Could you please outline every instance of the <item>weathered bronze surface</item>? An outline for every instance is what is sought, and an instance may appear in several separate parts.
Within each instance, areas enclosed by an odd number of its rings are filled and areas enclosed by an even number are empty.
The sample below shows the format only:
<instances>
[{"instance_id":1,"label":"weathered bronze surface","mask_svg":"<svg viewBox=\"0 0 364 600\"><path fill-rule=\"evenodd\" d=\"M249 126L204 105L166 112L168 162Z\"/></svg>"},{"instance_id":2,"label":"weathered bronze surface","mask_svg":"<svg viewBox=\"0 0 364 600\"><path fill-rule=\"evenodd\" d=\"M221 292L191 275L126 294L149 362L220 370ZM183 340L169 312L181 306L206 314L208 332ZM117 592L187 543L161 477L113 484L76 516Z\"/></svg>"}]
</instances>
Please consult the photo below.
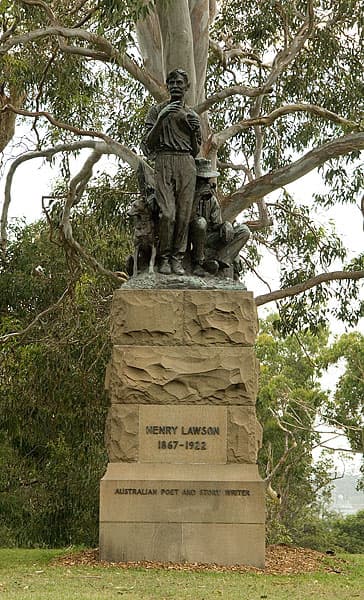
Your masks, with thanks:
<instances>
[{"instance_id":1,"label":"weathered bronze surface","mask_svg":"<svg viewBox=\"0 0 364 600\"><path fill-rule=\"evenodd\" d=\"M187 72L176 68L166 78L171 100L152 106L147 116L142 147L147 157L154 162L154 173L142 162L138 172L138 180L141 197L132 204L129 214L134 226L134 256L129 257L126 268L130 275L146 274L154 275L156 263L160 275L172 279L188 277L206 281L212 278L227 281L238 281L241 269L240 250L248 241L251 232L246 225L233 225L227 221L223 222L214 182L220 173L211 169L211 161L205 158L195 158L199 151L201 140L201 130L199 116L184 103L185 95L189 85ZM193 287L205 286L201 283L192 281Z\"/></svg>"},{"instance_id":2,"label":"weathered bronze surface","mask_svg":"<svg viewBox=\"0 0 364 600\"><path fill-rule=\"evenodd\" d=\"M185 272L182 263L187 247L189 225L194 197L196 177L196 169L194 158L198 153L201 141L201 132L199 116L185 104L184 98L189 85L187 73L180 69L176 69L167 76L167 84L171 100L154 106L150 109L146 121L146 131L143 147L149 156L155 157L155 179L156 201L159 208L159 272L166 274L174 273L182 276Z\"/></svg>"},{"instance_id":3,"label":"weathered bronze surface","mask_svg":"<svg viewBox=\"0 0 364 600\"><path fill-rule=\"evenodd\" d=\"M230 276L239 279L240 263L238 256L241 249L247 242L250 236L250 229L244 224L234 226L228 221L223 222L219 203L216 194L216 187L212 180L220 174L211 169L211 161L203 158L196 159L197 175L195 197L190 229L192 273L203 277L207 272L214 275L230 269Z\"/></svg>"}]
</instances>

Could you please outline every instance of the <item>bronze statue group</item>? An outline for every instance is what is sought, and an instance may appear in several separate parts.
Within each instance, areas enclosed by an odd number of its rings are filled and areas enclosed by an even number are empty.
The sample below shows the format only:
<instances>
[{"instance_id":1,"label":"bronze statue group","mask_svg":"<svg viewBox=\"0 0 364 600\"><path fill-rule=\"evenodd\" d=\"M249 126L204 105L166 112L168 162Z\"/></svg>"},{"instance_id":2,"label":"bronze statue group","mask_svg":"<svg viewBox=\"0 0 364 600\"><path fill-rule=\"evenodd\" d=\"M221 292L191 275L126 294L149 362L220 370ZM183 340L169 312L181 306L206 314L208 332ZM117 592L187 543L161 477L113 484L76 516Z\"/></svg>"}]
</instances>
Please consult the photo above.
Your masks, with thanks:
<instances>
[{"instance_id":1,"label":"bronze statue group","mask_svg":"<svg viewBox=\"0 0 364 600\"><path fill-rule=\"evenodd\" d=\"M167 77L167 85L171 100L151 107L146 119L142 148L147 158L154 161L154 178L150 178L142 162L137 175L142 196L133 203L129 213L134 226L134 256L128 259L127 270L131 276L149 268L150 274L156 267L161 275L186 275L186 270L197 277L214 276L220 274L238 279L240 268L239 252L249 239L250 231L246 225L233 225L227 221L223 222L219 203L217 198L215 181L219 174L212 169L210 160L197 157L201 142L201 129L199 116L185 104L185 95L189 85L187 73L181 69L174 69Z\"/></svg>"}]
</instances>

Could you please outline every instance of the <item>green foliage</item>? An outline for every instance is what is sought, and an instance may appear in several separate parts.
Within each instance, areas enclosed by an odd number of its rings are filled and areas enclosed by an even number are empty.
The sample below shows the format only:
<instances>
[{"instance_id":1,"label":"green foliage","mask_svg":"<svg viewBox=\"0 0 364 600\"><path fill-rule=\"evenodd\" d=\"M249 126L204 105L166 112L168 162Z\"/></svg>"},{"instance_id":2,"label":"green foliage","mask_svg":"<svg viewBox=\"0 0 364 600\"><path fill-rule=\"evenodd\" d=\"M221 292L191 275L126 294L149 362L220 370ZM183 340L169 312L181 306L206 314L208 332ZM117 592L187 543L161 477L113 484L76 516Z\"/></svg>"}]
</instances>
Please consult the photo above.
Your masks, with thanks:
<instances>
[{"instance_id":1,"label":"green foliage","mask_svg":"<svg viewBox=\"0 0 364 600\"><path fill-rule=\"evenodd\" d=\"M358 125L339 125L333 121L304 112L294 112L276 120L268 127L263 127L262 172L269 173L287 164L312 148L354 130L361 124L362 72L361 48L362 21L359 3L347 0L320 0L314 3L315 26L304 46L274 83L271 90L261 98L261 114L267 114L283 106L297 103L314 104L354 122ZM139 153L145 117L152 100L143 84L122 68L120 59L92 60L60 50L54 38L45 37L24 45L18 45L0 59L5 87L13 86L26 93L25 108L47 110L60 120L75 126L103 131ZM275 255L281 265L281 287L298 284L321 272L349 268L362 269L362 256L348 264L342 242L331 225L325 229L316 223L315 206L329 208L336 203L358 203L363 181L358 155L354 152L344 158L327 161L320 171L327 186L325 193L315 194L313 206L301 205L285 192L269 208L275 226L267 232L254 234L245 252L247 270L256 270L267 249ZM226 65L218 54L210 52L206 80L207 96L231 85L259 86L266 80L275 55L277 62L306 20L307 2L274 2L227 0L221 3L211 34L222 49L239 48L237 56ZM100 36L118 52L125 53L141 66L135 23L155 9L155 0L100 0L89 13L87 6L66 0L61 3L51 0L47 2L62 25ZM282 331L308 328L315 332L326 322L327 308L331 299L336 303L335 316L354 326L362 313L357 282L344 284L324 284L280 305ZM47 13L41 6L6 3L0 4L0 23L4 32L15 23L14 35L49 25ZM258 99L235 95L212 107L208 116L214 133L252 116ZM252 166L256 142L253 127L237 134L219 150L218 158L224 162L243 162L255 176ZM37 148L74 138L74 134L53 128L41 118L34 123ZM220 190L226 197L248 180L243 171L224 169L219 181ZM67 42L81 50L94 48L93 43L76 38ZM255 220L258 215L256 206L243 215L245 220ZM167 10L170 0L159 0L158 7ZM160 72L151 76L161 82L164 74Z\"/></svg>"},{"instance_id":2,"label":"green foliage","mask_svg":"<svg viewBox=\"0 0 364 600\"><path fill-rule=\"evenodd\" d=\"M309 516L303 528L299 533L295 541L301 546L318 550L324 552L328 550L339 552L345 551L353 554L364 552L364 511L359 511L355 514L345 516L345 517L334 514L329 514L320 518L313 515Z\"/></svg>"},{"instance_id":3,"label":"green foliage","mask_svg":"<svg viewBox=\"0 0 364 600\"><path fill-rule=\"evenodd\" d=\"M142 0L100 0L99 5L102 15L108 23L115 25L120 24L120 20L124 23L130 20L135 21L148 15L154 4L154 0L148 0L145 2Z\"/></svg>"},{"instance_id":4,"label":"green foliage","mask_svg":"<svg viewBox=\"0 0 364 600\"><path fill-rule=\"evenodd\" d=\"M338 338L332 346L326 350L323 356L325 366L341 364L344 363L344 371L340 376L336 388L333 399L326 407L326 416L330 419L334 419L343 425L346 429L346 434L350 442L351 447L357 452L364 452L364 406L363 402L364 392L364 376L363 372L364 356L364 336L358 332L354 332L345 334Z\"/></svg>"},{"instance_id":5,"label":"green foliage","mask_svg":"<svg viewBox=\"0 0 364 600\"><path fill-rule=\"evenodd\" d=\"M320 23L303 49L279 79L273 91L264 98L264 110L266 114L284 104L305 102L315 104L359 122L362 117L360 111L360 99L363 91L361 74L362 68L361 51L362 19L358 2L321 0L315 3L316 18ZM262 2L251 0L242 4L237 0L229 0L224 2L214 27L213 38L220 39L224 36L240 44L250 59L258 55L263 56L263 62L269 62L270 58L287 45L302 25L308 3L304 2L295 5L290 2ZM305 115L293 115L295 117L278 120L266 133L267 138L264 148L265 167L269 170L281 166L295 154L338 133L337 127L328 121ZM226 78L230 84L259 85L267 74L262 64L252 62L241 67L236 59L236 70L227 72L222 66L217 72L214 58L209 75L215 87ZM246 116L252 101L248 100L242 105L240 98L234 98L226 115L226 122L234 115L234 119L244 111ZM244 134L241 138L245 147L250 146L251 136Z\"/></svg>"},{"instance_id":6,"label":"green foliage","mask_svg":"<svg viewBox=\"0 0 364 600\"><path fill-rule=\"evenodd\" d=\"M268 540L275 543L291 541L295 542L310 515L318 515L325 498L329 493L330 471L333 465L329 457L324 458L318 463L313 462L312 451L319 441L319 435L315 430L315 420L327 403L328 397L321 389L319 379L321 372L320 355L327 343L328 331L322 328L316 336L309 332L299 335L295 334L284 336L279 331L279 320L272 316L261 324L261 332L257 340L256 349L260 364L260 387L257 402L257 411L258 419L263 427L263 447L259 454L259 463L263 478L274 472L271 485L278 497L269 500L267 505L268 515Z\"/></svg>"},{"instance_id":7,"label":"green foliage","mask_svg":"<svg viewBox=\"0 0 364 600\"><path fill-rule=\"evenodd\" d=\"M27 227L16 225L11 234L11 242L0 265L0 333L19 332L29 325L37 314L55 304L68 286L70 291L61 305L42 316L25 338L12 337L4 346L4 358L0 368L1 413L0 444L1 451L0 508L11 517L0 533L5 544L49 544L96 540L97 488L105 459L102 440L106 403L102 382L108 353L107 322L112 285L98 276L70 252L64 254L57 231L64 198L49 207L50 239L43 221ZM335 315L353 325L363 312L356 283L350 282L332 288L322 285L280 305L280 319L270 319L264 325L256 347L263 369L257 410L264 429L264 443L259 460L263 477L274 470L272 484L280 498L269 503L270 540L293 541L304 535L304 524L319 512L323 490L329 481L329 462L313 465L311 451L318 440L313 425L318 414L347 423L352 448L362 448L362 434L356 425L361 418L362 342L355 337L327 351L326 363L320 359L327 342L327 307L330 300L336 301ZM54 38L45 38L17 47L1 58L1 84L6 93L13 90L26 93L25 108L51 111L58 119L79 127L101 130L139 152L145 116L152 100L141 83L125 73L115 59L105 64L60 51ZM314 103L359 123L362 91L360 45L362 23L359 3L346 0L321 0L314 5L320 25L262 101L262 115L291 103ZM245 61L237 57L229 68L215 54L210 54L206 85L208 95L234 84L257 86L265 80L272 57L285 49L302 25L307 3L225 0L211 35L246 52ZM345 266L346 252L334 228L315 224L315 213L284 191L270 209L276 222L272 231L256 234L246 250L247 268L257 267L267 246L280 262L282 287L300 284L322 271ZM131 245L127 222L127 208L137 189L134 177L121 165L116 177L101 176L71 213L74 236L90 254L112 271L122 270ZM105 38L116 49L138 60L134 24L152 9L154 2L139 0L100 0L89 14L83 3L47 1L64 27L84 29ZM304 113L299 113L279 119L263 131L262 171L277 170L313 147L353 129ZM327 208L338 202L356 202L363 183L355 152L344 159L327 163L321 171L329 191L315 196L316 205ZM45 7L0 1L0 22L3 33L14 25L14 35L49 25ZM251 116L257 99L236 95L213 107L209 118L214 132ZM256 140L253 129L238 134L218 152L220 161L241 160L251 169ZM348 367L339 385L334 401L330 403L319 383L320 368L341 358L346 358ZM39 120L34 123L37 148L63 140L73 140L74 136ZM245 175L226 170L221 178L221 191L228 195L245 182ZM60 190L64 195L70 176L68 158L63 157ZM351 270L363 270L363 255L348 263ZM79 39L68 42L81 48L93 46ZM258 215L253 207L246 218L253 219Z\"/></svg>"},{"instance_id":8,"label":"green foliage","mask_svg":"<svg viewBox=\"0 0 364 600\"><path fill-rule=\"evenodd\" d=\"M328 331L322 328L316 333L309 332L287 335L282 333L278 317L272 316L261 324L261 332L257 340L256 348L261 367L260 386L257 403L258 418L263 427L263 447L259 454L259 461L262 477L274 471L271 486L278 496L274 499L269 496L267 503L268 540L272 543L294 543L325 551L331 547L360 552L362 547L354 541L349 545L350 531L342 529L343 535L339 535L341 521L336 522L325 510L330 498L334 470L331 454L322 454L320 460L313 462L312 451L320 442L320 436L315 427L318 419L344 431L353 451L363 451L363 394L364 336L358 333L345 334L328 347ZM321 389L320 378L324 369L344 359L345 363L343 372L339 379L333 398ZM358 528L357 539L362 535L360 521L353 521L353 531L356 523ZM286 457L280 465L281 456ZM285 455L288 446L292 449Z\"/></svg>"},{"instance_id":9,"label":"green foliage","mask_svg":"<svg viewBox=\"0 0 364 600\"><path fill-rule=\"evenodd\" d=\"M355 514L335 519L332 523L332 530L336 541L336 545L351 553L364 553L364 509Z\"/></svg>"},{"instance_id":10,"label":"green foliage","mask_svg":"<svg viewBox=\"0 0 364 600\"><path fill-rule=\"evenodd\" d=\"M361 101L363 90L362 76L362 19L359 4L352 1L321 0L314 3L315 17L317 26L302 50L279 78L270 93L265 95L262 104L262 114L268 114L282 106L305 103L321 106L359 124L362 123ZM258 256L252 256L248 247L248 270L259 267L259 256L268 249L277 259L281 273L280 288L304 283L308 279L323 272L343 270L363 269L361 257L356 258L356 266L347 262L345 248L332 223L324 227L316 223L317 217L315 209L324 206L327 210L334 205L360 203L360 195L363 188L363 170L357 152L339 159L329 160L319 170L326 187L325 193L314 193L314 202L299 202L284 191L276 201L269 201L269 210L275 226L267 233L258 232L250 242L256 246ZM229 0L223 3L212 33L213 38L228 49L239 47L245 53L243 58L237 56L228 69L217 54L210 54L207 81L208 94L230 85L258 86L269 74L267 67L275 56L286 48L303 23L307 7L307 2L269 2ZM328 314L333 311L336 317L352 326L356 325L363 312L359 297L359 285L353 281L320 285L295 297L279 302L282 332L290 333L295 330L309 329L314 332L327 323ZM314 147L350 131L349 126L339 126L329 120L305 113L294 113L278 119L269 127L263 129L262 172L272 172L286 165ZM215 130L219 131L251 116L256 99L234 96L211 109L210 118ZM219 150L219 159L224 162L243 163L251 168L256 141L252 128L238 134L224 147ZM247 180L241 173L225 172L218 183L226 196ZM244 219L258 219L257 210L251 209Z\"/></svg>"},{"instance_id":11,"label":"green foliage","mask_svg":"<svg viewBox=\"0 0 364 600\"><path fill-rule=\"evenodd\" d=\"M0 545L65 545L71 543L95 544L97 539L99 481L105 467L104 426L108 402L103 387L104 375L109 354L108 323L113 286L92 272L78 271L70 273L62 246L49 240L48 225L42 221L29 226L17 226L14 230L0 278L0 330L2 334L24 329L38 313L55 303L68 285L70 290L63 303L40 319L24 339L10 338L2 347L3 354L0 369L0 473L0 513L7 516L0 530ZM91 210L85 205L75 220L75 227L80 229L83 244L97 255L101 255L106 265L114 269L121 268L128 243L122 221L115 224L95 202Z\"/></svg>"}]
</instances>

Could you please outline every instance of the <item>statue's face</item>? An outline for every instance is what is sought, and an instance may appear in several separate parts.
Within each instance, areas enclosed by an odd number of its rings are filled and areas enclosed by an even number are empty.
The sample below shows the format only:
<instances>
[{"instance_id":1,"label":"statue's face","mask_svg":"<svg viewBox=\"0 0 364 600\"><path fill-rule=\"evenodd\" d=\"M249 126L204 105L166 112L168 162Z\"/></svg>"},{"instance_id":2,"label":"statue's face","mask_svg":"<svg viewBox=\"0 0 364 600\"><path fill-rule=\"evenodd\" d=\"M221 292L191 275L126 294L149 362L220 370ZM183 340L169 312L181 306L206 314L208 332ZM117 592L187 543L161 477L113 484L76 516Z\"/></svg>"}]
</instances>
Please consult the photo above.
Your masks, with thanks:
<instances>
[{"instance_id":1,"label":"statue's face","mask_svg":"<svg viewBox=\"0 0 364 600\"><path fill-rule=\"evenodd\" d=\"M199 177L197 177L196 188L200 196L203 198L207 197L207 198L211 197L211 196L213 192L213 187L210 179Z\"/></svg>"},{"instance_id":2,"label":"statue's face","mask_svg":"<svg viewBox=\"0 0 364 600\"><path fill-rule=\"evenodd\" d=\"M187 89L187 83L184 77L178 73L171 76L168 81L167 84L170 95L173 100L178 100L183 98Z\"/></svg>"}]
</instances>

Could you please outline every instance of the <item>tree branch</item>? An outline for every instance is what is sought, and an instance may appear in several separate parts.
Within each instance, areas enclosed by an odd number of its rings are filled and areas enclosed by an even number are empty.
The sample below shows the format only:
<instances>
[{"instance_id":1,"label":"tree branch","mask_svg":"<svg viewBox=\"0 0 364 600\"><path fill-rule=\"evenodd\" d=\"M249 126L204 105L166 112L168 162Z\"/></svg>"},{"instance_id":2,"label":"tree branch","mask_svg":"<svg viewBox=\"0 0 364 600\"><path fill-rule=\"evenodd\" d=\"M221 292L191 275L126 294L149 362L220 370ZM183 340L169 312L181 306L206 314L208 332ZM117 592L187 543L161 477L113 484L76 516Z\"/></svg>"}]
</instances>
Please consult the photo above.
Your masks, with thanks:
<instances>
[{"instance_id":1,"label":"tree branch","mask_svg":"<svg viewBox=\"0 0 364 600\"><path fill-rule=\"evenodd\" d=\"M76 134L82 136L96 137L102 140L112 148L118 148L118 152L111 151L110 153L115 153L129 163L134 170L137 170L140 160L141 160L135 153L125 146L115 141L107 135L95 130L87 130L79 128L57 120L49 113L45 111L37 111L33 112L18 108L17 108L10 104L6 104L2 109L0 113L10 111L23 116L28 116L33 118L37 118L41 116L45 117L49 122L59 128Z\"/></svg>"},{"instance_id":2,"label":"tree branch","mask_svg":"<svg viewBox=\"0 0 364 600\"><path fill-rule=\"evenodd\" d=\"M268 69L270 67L268 65L264 65L260 57L252 51L246 50L240 46L233 47L227 48L222 48L217 41L210 38L209 43L210 48L220 61L222 65L226 68L229 61L233 61L234 59L239 58L241 63L253 65L257 66L260 68Z\"/></svg>"},{"instance_id":3,"label":"tree branch","mask_svg":"<svg viewBox=\"0 0 364 600\"><path fill-rule=\"evenodd\" d=\"M284 289L274 291L270 293L258 296L255 299L256 305L260 306L269 302L274 301L299 294L320 284L331 281L348 279L351 280L358 280L364 277L364 270L359 271L337 271L329 273L323 273L311 278L304 282Z\"/></svg>"},{"instance_id":4,"label":"tree branch","mask_svg":"<svg viewBox=\"0 0 364 600\"><path fill-rule=\"evenodd\" d=\"M248 181L253 181L253 177L252 173L247 164L236 164L217 160L217 168L221 169L222 170L226 170L230 169L236 171L243 171Z\"/></svg>"},{"instance_id":5,"label":"tree branch","mask_svg":"<svg viewBox=\"0 0 364 600\"><path fill-rule=\"evenodd\" d=\"M254 97L258 96L262 94L263 88L259 87L256 88L247 86L240 85L236 85L224 89L214 94L208 98L203 102L194 106L194 111L200 114L210 109L214 104L219 103L225 100L225 99L234 95L241 95L249 97Z\"/></svg>"},{"instance_id":6,"label":"tree branch","mask_svg":"<svg viewBox=\"0 0 364 600\"><path fill-rule=\"evenodd\" d=\"M213 136L212 146L219 148L223 144L232 137L251 127L262 126L269 126L280 117L297 112L307 112L331 121L354 130L360 130L360 124L342 117L335 113L317 105L302 103L298 103L280 107L267 115L254 118L246 119L242 120L235 124L218 133Z\"/></svg>"},{"instance_id":7,"label":"tree branch","mask_svg":"<svg viewBox=\"0 0 364 600\"><path fill-rule=\"evenodd\" d=\"M47 15L49 19L49 21L53 24L57 24L58 22L53 12L48 4L42 0L20 0L21 3L26 5L33 6L37 6L43 9Z\"/></svg>"},{"instance_id":8,"label":"tree branch","mask_svg":"<svg viewBox=\"0 0 364 600\"><path fill-rule=\"evenodd\" d=\"M277 422L278 426L285 434L285 449L283 453L277 463L267 475L264 479L265 483L269 484L280 467L285 463L287 459L289 454L297 447L297 442L292 432L284 427L281 422L276 413L271 409L269 410L275 418ZM288 440L290 437L292 441L291 445L289 445Z\"/></svg>"},{"instance_id":9,"label":"tree branch","mask_svg":"<svg viewBox=\"0 0 364 600\"><path fill-rule=\"evenodd\" d=\"M100 149L95 148L87 159L77 175L71 180L68 193L61 220L60 226L63 238L67 245L86 261L92 267L104 275L118 282L127 280L128 276L125 273L117 274L107 269L87 252L74 238L70 218L70 212L72 207L79 202L87 184L92 175L94 165L99 161L103 153Z\"/></svg>"},{"instance_id":10,"label":"tree branch","mask_svg":"<svg viewBox=\"0 0 364 600\"><path fill-rule=\"evenodd\" d=\"M263 87L268 92L288 65L292 62L303 47L306 41L310 36L314 28L314 17L313 0L308 0L307 5L307 10L305 20L303 24L288 46L285 47L282 51L278 52L273 62L271 71L267 78Z\"/></svg>"},{"instance_id":11,"label":"tree branch","mask_svg":"<svg viewBox=\"0 0 364 600\"><path fill-rule=\"evenodd\" d=\"M4 32L0 37L0 44L2 43L11 36L14 32L18 24L18 20L16 18L10 28L5 31Z\"/></svg>"},{"instance_id":12,"label":"tree branch","mask_svg":"<svg viewBox=\"0 0 364 600\"><path fill-rule=\"evenodd\" d=\"M327 449L332 450L335 452L345 452L353 454L363 454L363 449L358 450L346 448L340 448L342 447L337 448L333 448L324 444L325 443L321 443L320 446L321 447Z\"/></svg>"},{"instance_id":13,"label":"tree branch","mask_svg":"<svg viewBox=\"0 0 364 600\"><path fill-rule=\"evenodd\" d=\"M96 60L100 60L104 62L113 62L124 68L130 75L144 85L157 101L161 101L166 98L166 88L152 78L133 60L125 53L121 53L116 50L109 41L102 37L79 28L68 28L53 24L52 26L35 30L6 39L0 46L0 56L5 54L15 46L29 43L47 37L60 36L66 39L79 39L85 41L94 46L96 50L82 48L66 45L62 45L63 51L74 54L79 54Z\"/></svg>"},{"instance_id":14,"label":"tree branch","mask_svg":"<svg viewBox=\"0 0 364 600\"><path fill-rule=\"evenodd\" d=\"M78 0L78 1L74 3L74 5L70 11L69 12L70 15L76 14L78 11L82 9L87 2L89 0Z\"/></svg>"},{"instance_id":15,"label":"tree branch","mask_svg":"<svg viewBox=\"0 0 364 600\"><path fill-rule=\"evenodd\" d=\"M94 7L88 11L77 23L75 23L73 27L75 28L79 28L83 26L98 10L98 7ZM70 15L72 12L71 10Z\"/></svg>"},{"instance_id":16,"label":"tree branch","mask_svg":"<svg viewBox=\"0 0 364 600\"><path fill-rule=\"evenodd\" d=\"M98 142L94 140L83 140L73 143L63 144L40 151L29 152L20 156L13 161L7 174L5 186L5 190L4 199L0 223L0 244L4 251L7 244L7 231L8 213L11 200L11 188L14 175L17 169L22 163L35 158L51 158L55 155L62 152L71 152L86 148L95 149L105 154L114 154L127 163L136 171L142 159L129 149L117 142L110 140L108 143ZM145 164L145 168L150 170L149 165Z\"/></svg>"},{"instance_id":17,"label":"tree branch","mask_svg":"<svg viewBox=\"0 0 364 600\"><path fill-rule=\"evenodd\" d=\"M223 199L222 206L224 219L233 220L244 210L261 198L275 190L295 181L321 165L328 160L352 153L364 149L364 132L359 132L346 135L326 143L310 151L298 160L275 171L267 174L247 184L239 189L230 196Z\"/></svg>"}]
</instances>

